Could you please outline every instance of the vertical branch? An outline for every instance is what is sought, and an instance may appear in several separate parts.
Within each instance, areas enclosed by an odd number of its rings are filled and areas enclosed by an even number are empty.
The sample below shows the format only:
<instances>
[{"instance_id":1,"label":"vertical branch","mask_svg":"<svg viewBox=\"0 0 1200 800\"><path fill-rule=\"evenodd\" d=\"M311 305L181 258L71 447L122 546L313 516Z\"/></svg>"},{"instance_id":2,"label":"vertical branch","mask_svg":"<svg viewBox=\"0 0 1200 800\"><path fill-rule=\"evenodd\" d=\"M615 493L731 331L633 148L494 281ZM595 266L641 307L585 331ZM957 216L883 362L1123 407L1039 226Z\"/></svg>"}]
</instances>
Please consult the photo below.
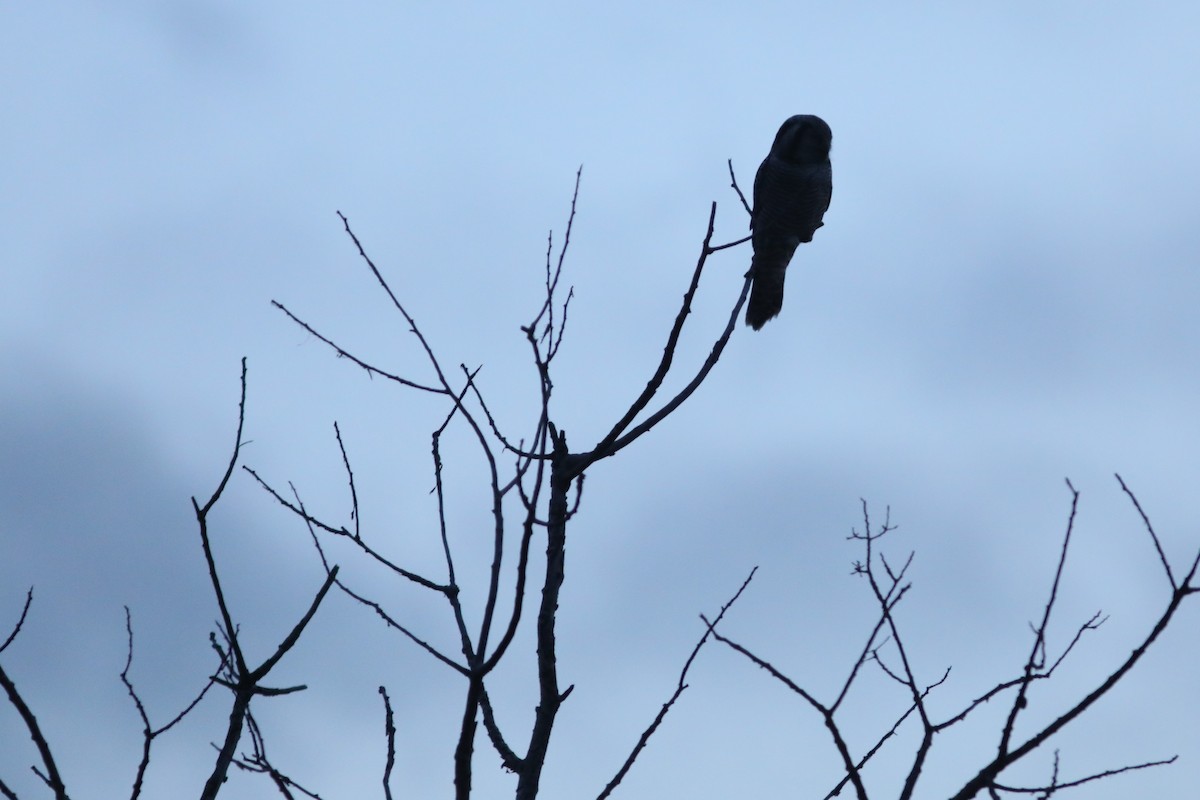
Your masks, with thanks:
<instances>
[{"instance_id":1,"label":"vertical branch","mask_svg":"<svg viewBox=\"0 0 1200 800\"><path fill-rule=\"evenodd\" d=\"M554 302L559 280L561 276L576 214L582 170L582 164L577 170L569 215L565 230L564 238L557 260L557 266L552 268L553 239L552 232L548 238L545 269L545 301L528 327L529 331L535 331L544 316L548 319L544 334L551 339L548 361L552 358L562 334L562 329L565 324L566 308L565 303L563 309L563 320L559 325L559 335L555 338Z\"/></svg>"},{"instance_id":2,"label":"vertical branch","mask_svg":"<svg viewBox=\"0 0 1200 800\"><path fill-rule=\"evenodd\" d=\"M704 364L684 389L634 430L629 429L659 391L672 363L707 257L734 244L712 245L716 205L712 205L701 253L657 368L645 388L595 449L578 455L569 452L565 435L552 423L549 405L553 387L550 367L562 341L571 291L557 314L556 300L577 209L581 172L577 172L566 232L555 264L553 237L547 242L545 297L529 326L521 326L530 344L539 382L541 405L529 451L514 445L502 435L474 382L477 371L463 369L466 379L461 391L450 385L433 349L341 215L344 226L365 263L419 341L437 377L438 386L423 386L391 375L354 358L327 338L319 338L374 375L386 376L408 387L445 394L454 405L445 423L434 433L432 446L439 529L449 576L448 586L440 587L454 609L467 666L453 665L469 679L454 758L455 796L463 800L470 796L474 742L482 710L483 723L506 767L519 773L517 798L536 798L557 712L570 689L560 693L556 662L556 614L565 571L566 526L573 512L568 497L572 483L581 488L584 470L596 460L613 455L670 414L692 394L714 366L729 339L750 284L746 281L732 317ZM446 501L439 436L457 413L473 431L488 467L494 524L491 566L478 634L472 642L461 609L446 520ZM512 644L522 614L532 540L538 527L547 530L545 575L536 623L536 656L539 696L527 752L521 758L505 742L487 697L485 681ZM497 618L505 551L504 496L515 487L524 507L511 608L506 625L492 637ZM501 484L491 441L473 410L463 403L472 389L492 433L503 448L517 455L515 477ZM332 533L350 536L362 547L358 534L321 526ZM316 335L312 328L287 312L294 320ZM431 647L407 634L436 656ZM367 603L382 615L379 604Z\"/></svg>"},{"instance_id":3,"label":"vertical branch","mask_svg":"<svg viewBox=\"0 0 1200 800\"><path fill-rule=\"evenodd\" d=\"M243 356L237 431L231 457L225 473L211 496L204 506L200 506L194 496L192 502L199 527L202 546L210 578L218 604L223 624L228 636L234 665L239 674L247 671L246 663L235 633L234 624L221 587L214 558L209 540L207 522L208 514L223 494L239 457L245 418L247 379L247 360Z\"/></svg>"},{"instance_id":4,"label":"vertical branch","mask_svg":"<svg viewBox=\"0 0 1200 800\"><path fill-rule=\"evenodd\" d=\"M125 612L127 636L127 659L120 677L134 703L143 725L143 746L142 755L136 773L131 794L131 800L136 800L140 795L143 786L145 774L149 764L152 744L155 734L151 726L147 712L128 675L132 665L134 641L130 608L125 606Z\"/></svg>"},{"instance_id":5,"label":"vertical branch","mask_svg":"<svg viewBox=\"0 0 1200 800\"><path fill-rule=\"evenodd\" d=\"M385 687L381 685L378 690L383 700L385 709L385 734L387 742L387 753L385 767L382 780L385 800L392 800L392 794L390 786L391 775L395 764L395 735L396 731L393 712L387 692Z\"/></svg>"},{"instance_id":6,"label":"vertical branch","mask_svg":"<svg viewBox=\"0 0 1200 800\"><path fill-rule=\"evenodd\" d=\"M222 496L238 460L245 419L247 384L247 360L243 357L237 432L232 454L225 473L211 497L202 507L193 496L192 500L211 583L221 613L223 632L229 652L227 656L213 641L222 656L223 674L213 679L230 689L234 695L224 742L201 795L201 800L214 800L225 782L249 714L250 703L255 695L279 695L301 690L303 686L276 689L263 687L262 682L274 667L296 643L337 578L339 568L335 565L329 569L325 580L306 612L279 644L273 654L253 669L248 666L239 639L239 632L223 592L208 533L208 514Z\"/></svg>"},{"instance_id":7,"label":"vertical branch","mask_svg":"<svg viewBox=\"0 0 1200 800\"><path fill-rule=\"evenodd\" d=\"M471 795L473 747L478 725L478 714L483 692L482 679L474 669L470 676L460 730L454 757L454 779L456 800L467 800Z\"/></svg>"},{"instance_id":8,"label":"vertical branch","mask_svg":"<svg viewBox=\"0 0 1200 800\"><path fill-rule=\"evenodd\" d=\"M551 732L558 710L570 689L565 693L559 693L556 663L556 617L560 589L565 576L565 548L566 526L569 511L568 495L572 479L565 433L551 429L554 449L550 480L550 494L547 525L546 571L537 623L537 664L539 688L539 700L528 750L516 793L517 800L532 800L537 797L541 773L547 753Z\"/></svg>"},{"instance_id":9,"label":"vertical branch","mask_svg":"<svg viewBox=\"0 0 1200 800\"><path fill-rule=\"evenodd\" d=\"M1035 672L1045 663L1046 633L1056 601L1060 583L1064 570L1078 507L1079 493L1068 479L1066 484L1072 495L1070 512L1061 547L1060 554L1042 620L1035 630L1034 641L1023 669L1023 676L1003 729L998 747L998 757L1002 758L1008 753L1017 717L1028 706L1027 695Z\"/></svg>"}]
</instances>

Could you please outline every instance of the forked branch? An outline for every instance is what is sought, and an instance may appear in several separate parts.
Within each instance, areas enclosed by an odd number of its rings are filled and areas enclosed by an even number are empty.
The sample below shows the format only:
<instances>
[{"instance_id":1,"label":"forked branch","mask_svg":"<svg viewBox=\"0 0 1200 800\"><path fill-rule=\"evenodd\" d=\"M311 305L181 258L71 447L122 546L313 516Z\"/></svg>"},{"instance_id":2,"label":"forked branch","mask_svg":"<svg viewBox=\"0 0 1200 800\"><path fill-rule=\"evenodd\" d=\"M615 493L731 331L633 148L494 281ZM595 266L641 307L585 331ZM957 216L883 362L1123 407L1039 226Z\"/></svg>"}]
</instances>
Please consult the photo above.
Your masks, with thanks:
<instances>
[{"instance_id":1,"label":"forked branch","mask_svg":"<svg viewBox=\"0 0 1200 800\"><path fill-rule=\"evenodd\" d=\"M1122 489L1130 496L1164 568L1163 573L1172 591L1165 608L1135 650L1102 681L1058 717L1018 743L1015 735L1017 718L1030 706L1029 689L1033 682L1050 679L1086 632L1097 629L1104 619L1098 612L1080 625L1057 658L1048 657L1047 629L1058 600L1080 495L1068 481L1071 498L1070 512L1048 595L1040 620L1033 628L1034 639L1024 659L1019 677L996 684L947 720L933 722L926 703L929 692L947 680L949 669L931 684L921 686L904 646L894 609L909 587L903 580L912 556L900 567L893 567L875 543L893 528L888 521L879 531L873 531L864 505L865 532L851 537L864 544L866 559L855 564L855 573L866 578L881 614L834 704L825 704L769 662L715 630L714 637L758 665L799 696L821 716L846 771L846 776L826 797L836 796L847 783L853 786L858 800L868 798L861 770L909 717L920 719L921 733L904 784L891 795L903 800L915 797L918 781L937 734L945 732L984 704L1011 690L1014 698L999 732L999 744L995 753L950 799L968 800L986 792L993 800L1003 793L1049 796L1065 789L1127 772L1173 763L1174 757L1114 768L1072 780L1059 778L1057 763L1051 781L1043 786L1019 787L999 782L1004 771L1045 744L1124 679L1172 621L1181 603L1200 590L1195 581L1200 565L1199 552L1181 580L1176 579L1161 542L1133 493L1121 482ZM905 688L912 698L908 708L861 758L854 758L849 744L838 725L836 711L849 692L860 667L873 660L885 674ZM887 665L879 649L890 647L897 662ZM887 632L882 643L876 644L881 632Z\"/></svg>"},{"instance_id":2,"label":"forked branch","mask_svg":"<svg viewBox=\"0 0 1200 800\"><path fill-rule=\"evenodd\" d=\"M293 648L336 579L338 569L336 565L329 570L326 579L304 614L277 646L274 652L257 667L249 668L239 637L239 630L234 621L221 584L210 539L208 520L209 514L224 492L238 460L245 421L247 375L246 362L243 358L237 431L231 457L224 475L209 500L202 506L192 498L211 584L220 610L222 622L221 631L227 647L227 652L213 644L222 655L222 670L212 680L230 689L234 695L225 737L212 771L201 795L202 800L214 800L224 783L244 727L249 717L251 700L258 695L280 695L302 690L303 686L280 688L264 687L262 683L277 663Z\"/></svg>"}]
</instances>

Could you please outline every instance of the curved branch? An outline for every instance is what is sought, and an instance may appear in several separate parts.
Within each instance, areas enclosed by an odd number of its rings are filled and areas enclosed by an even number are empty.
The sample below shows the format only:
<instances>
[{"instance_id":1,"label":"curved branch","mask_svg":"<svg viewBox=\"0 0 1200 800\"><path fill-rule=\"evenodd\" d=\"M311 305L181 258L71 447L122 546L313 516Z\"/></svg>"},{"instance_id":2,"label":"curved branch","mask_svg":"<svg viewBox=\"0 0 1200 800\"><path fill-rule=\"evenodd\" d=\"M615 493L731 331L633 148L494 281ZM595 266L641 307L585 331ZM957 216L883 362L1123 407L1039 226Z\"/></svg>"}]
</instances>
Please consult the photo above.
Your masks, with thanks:
<instances>
[{"instance_id":1,"label":"curved branch","mask_svg":"<svg viewBox=\"0 0 1200 800\"><path fill-rule=\"evenodd\" d=\"M10 702L21 718L41 758L46 771L44 776L38 773L54 793L56 800L70 800L49 745L32 711L21 696L15 684L0 665L0 688L4 689Z\"/></svg>"},{"instance_id":2,"label":"curved branch","mask_svg":"<svg viewBox=\"0 0 1200 800\"><path fill-rule=\"evenodd\" d=\"M658 392L672 365L675 352L683 326L691 310L691 305L709 255L726 246L713 247L711 243L714 230L717 205L714 201L711 206L707 228L702 247L692 278L667 340L660 363L644 389L610 431L591 451L574 457L573 473L578 474L598 460L612 456L642 436L676 409L697 389L717 362L736 326L736 322L749 291L752 279L747 275L743 288L724 331L714 344L709 355L694 378L674 397L636 427L629 429L634 420L649 404Z\"/></svg>"}]
</instances>

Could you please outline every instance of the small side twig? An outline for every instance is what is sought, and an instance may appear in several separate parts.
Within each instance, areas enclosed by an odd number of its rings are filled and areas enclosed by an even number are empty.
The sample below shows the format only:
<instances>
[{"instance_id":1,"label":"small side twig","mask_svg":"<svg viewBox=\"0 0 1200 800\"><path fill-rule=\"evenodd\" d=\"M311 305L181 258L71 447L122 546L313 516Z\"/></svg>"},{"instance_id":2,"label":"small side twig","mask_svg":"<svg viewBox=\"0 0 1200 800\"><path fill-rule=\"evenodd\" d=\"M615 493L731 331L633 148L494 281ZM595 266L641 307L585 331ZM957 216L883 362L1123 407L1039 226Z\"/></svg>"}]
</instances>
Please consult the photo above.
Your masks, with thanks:
<instances>
[{"instance_id":1,"label":"small side twig","mask_svg":"<svg viewBox=\"0 0 1200 800\"><path fill-rule=\"evenodd\" d=\"M745 196L739 186L736 177L732 163L732 159L728 159L727 164L731 181L731 186L737 194L743 207L748 215L752 215L752 210L751 206L747 201Z\"/></svg>"},{"instance_id":2,"label":"small side twig","mask_svg":"<svg viewBox=\"0 0 1200 800\"><path fill-rule=\"evenodd\" d=\"M321 800L320 795L304 787L275 767L270 761L266 753L265 741L258 725L252 714L247 713L247 729L250 733L252 748L252 754L235 759L232 764L245 771L267 775L281 795L287 800L294 800L296 791L314 800Z\"/></svg>"},{"instance_id":3,"label":"small side twig","mask_svg":"<svg viewBox=\"0 0 1200 800\"><path fill-rule=\"evenodd\" d=\"M1177 591L1178 587L1169 562L1159 539L1148 517L1134 493L1130 490L1119 474L1114 474L1123 491L1130 500L1141 518L1145 527L1151 538L1172 589Z\"/></svg>"}]
</instances>

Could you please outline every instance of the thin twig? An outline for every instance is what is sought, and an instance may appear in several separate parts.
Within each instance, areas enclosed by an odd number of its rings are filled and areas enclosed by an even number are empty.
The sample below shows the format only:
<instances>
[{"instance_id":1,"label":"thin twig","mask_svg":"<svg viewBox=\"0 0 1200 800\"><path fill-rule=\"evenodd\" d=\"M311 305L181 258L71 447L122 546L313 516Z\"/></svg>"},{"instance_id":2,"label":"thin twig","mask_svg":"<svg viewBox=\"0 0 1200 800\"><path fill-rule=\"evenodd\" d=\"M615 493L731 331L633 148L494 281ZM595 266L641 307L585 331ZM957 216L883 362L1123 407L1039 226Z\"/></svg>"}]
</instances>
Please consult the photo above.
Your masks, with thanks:
<instances>
[{"instance_id":1,"label":"thin twig","mask_svg":"<svg viewBox=\"0 0 1200 800\"><path fill-rule=\"evenodd\" d=\"M686 680L689 671L701 649L711 636L715 635L714 629L722 620L727 612L747 588L759 568L755 566L732 597L722 607L711 623L702 617L706 625L705 631L696 644L687 658L681 671L674 691L669 699L663 704L652 722L642 733L632 751L613 778L598 796L598 800L605 800L617 787L632 767L651 737L661 724L672 707L688 687Z\"/></svg>"},{"instance_id":2,"label":"thin twig","mask_svg":"<svg viewBox=\"0 0 1200 800\"><path fill-rule=\"evenodd\" d=\"M1169 562L1162 547L1161 543L1147 515L1142 508L1136 496L1127 486L1119 474L1115 474L1123 492L1128 496L1141 518L1152 540L1165 572L1173 590L1178 588Z\"/></svg>"},{"instance_id":3,"label":"thin twig","mask_svg":"<svg viewBox=\"0 0 1200 800\"><path fill-rule=\"evenodd\" d=\"M136 800L140 796L145 774L149 764L152 744L155 734L151 726L147 712L129 677L129 672L132 665L134 642L130 608L125 606L125 611L127 635L127 658L123 669L120 674L120 678L133 702L143 725L143 739L142 756L139 762L131 792L131 800Z\"/></svg>"},{"instance_id":4,"label":"thin twig","mask_svg":"<svg viewBox=\"0 0 1200 800\"><path fill-rule=\"evenodd\" d=\"M882 748L887 741L893 737L906 719L918 708L915 703L909 707L859 760L856 764L856 769L861 772L863 768ZM839 795L841 791L851 779L848 773L839 782L823 799L828 800ZM946 681L951 670L947 668L942 678L926 687L923 693L922 698Z\"/></svg>"},{"instance_id":5,"label":"thin twig","mask_svg":"<svg viewBox=\"0 0 1200 800\"><path fill-rule=\"evenodd\" d=\"M229 463L216 491L202 507L193 496L192 503L196 516L210 580L221 614L220 628L229 650L225 651L217 645L215 637L211 637L213 646L221 656L223 674L215 675L211 680L232 690L234 697L224 740L201 795L201 800L215 800L225 781L244 727L249 717L251 700L255 695L273 696L301 690L303 686L280 688L263 687L262 682L272 669L296 643L336 579L338 569L336 565L329 569L325 581L306 612L276 648L275 652L256 668L249 669L239 639L238 630L228 606L218 573L208 531L208 514L223 494L239 457L245 421L247 383L246 361L243 357L237 431Z\"/></svg>"},{"instance_id":6,"label":"thin twig","mask_svg":"<svg viewBox=\"0 0 1200 800\"><path fill-rule=\"evenodd\" d=\"M0 653L7 649L19 634L26 619L31 606L33 595L33 587L30 586L21 612L10 634L0 646Z\"/></svg>"},{"instance_id":7,"label":"thin twig","mask_svg":"<svg viewBox=\"0 0 1200 800\"><path fill-rule=\"evenodd\" d=\"M1107 770L1069 781L1057 781L1048 786L1038 787L1018 787L995 784L996 790L1017 794L1033 794L1049 791L1052 787L1054 791L1076 787L1094 781L1103 779L1131 771L1173 764L1179 756L1172 756L1171 758L1135 764Z\"/></svg>"},{"instance_id":8,"label":"thin twig","mask_svg":"<svg viewBox=\"0 0 1200 800\"><path fill-rule=\"evenodd\" d=\"M324 343L334 350L339 358L345 358L361 368L370 375L377 375L407 387L436 394L443 394L447 393L445 389L421 384L416 382L385 371L363 361L328 338L300 318L279 301L272 300L271 304L280 310L294 322L311 335Z\"/></svg>"},{"instance_id":9,"label":"thin twig","mask_svg":"<svg viewBox=\"0 0 1200 800\"><path fill-rule=\"evenodd\" d=\"M1200 563L1199 551L1181 583L1172 582L1174 589L1166 607L1155 624L1137 648L1095 688L1065 712L1031 736L1020 745L1003 751L985 765L952 796L950 800L968 800L984 790L995 786L996 779L1007 768L1042 745L1067 725L1079 717L1099 699L1105 695L1131 671L1171 622L1180 605L1188 596L1197 592L1199 587L1193 585ZM1078 494L1071 486L1073 496L1072 519ZM1023 677L1021 687L1025 688L1029 681Z\"/></svg>"},{"instance_id":10,"label":"thin twig","mask_svg":"<svg viewBox=\"0 0 1200 800\"><path fill-rule=\"evenodd\" d=\"M293 789L314 800L321 800L320 796L302 786L272 765L267 756L264 737L253 715L247 713L247 728L251 736L252 754L233 761L234 765L246 771L267 775L272 781L281 795L288 800L294 800Z\"/></svg>"},{"instance_id":11,"label":"thin twig","mask_svg":"<svg viewBox=\"0 0 1200 800\"><path fill-rule=\"evenodd\" d=\"M1005 756L1009 748L1017 717L1028 704L1026 698L1033 675L1040 662L1044 663L1045 638L1051 615L1057 598L1058 590L1064 570L1074 523L1078 507L1079 493L1067 479L1066 483L1071 493L1071 507L1057 565L1041 622L1035 630L1035 639L1023 669L1024 679L1018 688L1003 729L998 749L999 758Z\"/></svg>"},{"instance_id":12,"label":"thin twig","mask_svg":"<svg viewBox=\"0 0 1200 800\"><path fill-rule=\"evenodd\" d=\"M728 159L727 163L731 181L731 186L737 194L743 207L748 215L752 215L752 208L751 208L738 184L731 159Z\"/></svg>"},{"instance_id":13,"label":"thin twig","mask_svg":"<svg viewBox=\"0 0 1200 800\"><path fill-rule=\"evenodd\" d=\"M833 711L767 661L753 653L743 646L713 630L714 638L747 658L798 695L822 716L825 726L831 737L842 761L843 767L855 789L857 800L868 800L866 789L858 769L842 733L835 721Z\"/></svg>"},{"instance_id":14,"label":"thin twig","mask_svg":"<svg viewBox=\"0 0 1200 800\"><path fill-rule=\"evenodd\" d=\"M551 269L551 259L553 247L552 232L548 239L546 261L546 298L528 328L532 331L536 329L544 316L548 318L545 335L550 336L554 333L553 310L554 296L562 273L575 219L583 166L581 164L576 173L569 215L565 231L563 244L559 253L556 266ZM552 360L560 342L565 325L566 306L574 290L570 290L563 308L564 319L559 326L557 339L551 344L547 361Z\"/></svg>"},{"instance_id":15,"label":"thin twig","mask_svg":"<svg viewBox=\"0 0 1200 800\"><path fill-rule=\"evenodd\" d=\"M575 474L579 474L595 461L612 456L635 441L668 416L694 393L718 361L735 328L738 317L748 295L752 280L748 275L724 330L715 342L708 356L690 382L668 402L636 426L629 428L633 421L648 405L660 389L674 359L675 349L686 318L690 314L692 301L708 256L720 248L711 246L717 205L713 202L701 252L690 284L670 333L658 367L643 391L605 437L589 452L576 457Z\"/></svg>"},{"instance_id":16,"label":"thin twig","mask_svg":"<svg viewBox=\"0 0 1200 800\"><path fill-rule=\"evenodd\" d=\"M243 465L242 469L252 476L259 484L264 489L282 505L308 523L326 532L352 540L357 547L378 563L408 580L441 593L447 592L449 587L438 584L395 564L379 553L359 537L345 527L334 527L309 514L299 506L286 499L251 468Z\"/></svg>"},{"instance_id":17,"label":"thin twig","mask_svg":"<svg viewBox=\"0 0 1200 800\"><path fill-rule=\"evenodd\" d=\"M354 477L346 449L343 441L338 423L334 420L335 435L346 472L352 503L351 518L354 523L354 532L353 536L356 540L361 538L359 507Z\"/></svg>"}]
</instances>

